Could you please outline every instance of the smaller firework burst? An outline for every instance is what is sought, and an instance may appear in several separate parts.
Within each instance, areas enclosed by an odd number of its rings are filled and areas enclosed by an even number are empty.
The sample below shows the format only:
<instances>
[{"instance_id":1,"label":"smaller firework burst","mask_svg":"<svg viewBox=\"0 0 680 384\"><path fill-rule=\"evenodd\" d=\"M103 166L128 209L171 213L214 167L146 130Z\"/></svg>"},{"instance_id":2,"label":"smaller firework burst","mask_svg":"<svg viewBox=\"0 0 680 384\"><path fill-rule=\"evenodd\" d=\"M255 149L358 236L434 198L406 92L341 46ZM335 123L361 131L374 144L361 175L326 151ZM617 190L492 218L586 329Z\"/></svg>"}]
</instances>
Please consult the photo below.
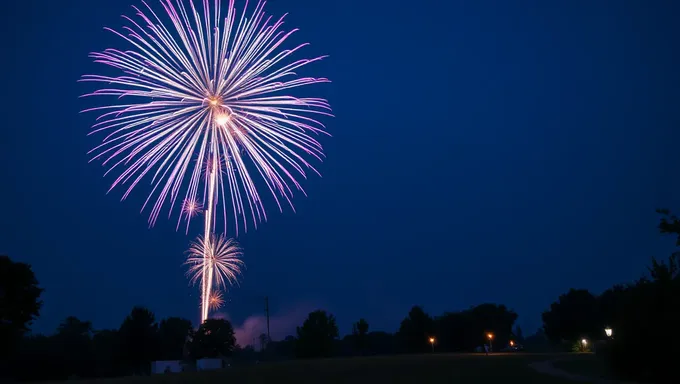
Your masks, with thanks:
<instances>
[{"instance_id":1,"label":"smaller firework burst","mask_svg":"<svg viewBox=\"0 0 680 384\"><path fill-rule=\"evenodd\" d=\"M222 307L224 303L224 300L222 292L216 290L211 293L211 294L208 301L209 301L209 309L214 311Z\"/></svg>"},{"instance_id":2,"label":"smaller firework burst","mask_svg":"<svg viewBox=\"0 0 680 384\"><path fill-rule=\"evenodd\" d=\"M192 284L208 278L205 274L207 269L206 266L210 266L212 271L214 280L218 288L224 288L231 285L238 284L238 278L241 273L241 269L245 267L245 263L241 259L243 253L237 242L233 239L228 239L223 235L218 236L212 235L207 238L199 237L197 241L193 242L187 252L189 255L185 263L190 267L187 273Z\"/></svg>"}]
</instances>

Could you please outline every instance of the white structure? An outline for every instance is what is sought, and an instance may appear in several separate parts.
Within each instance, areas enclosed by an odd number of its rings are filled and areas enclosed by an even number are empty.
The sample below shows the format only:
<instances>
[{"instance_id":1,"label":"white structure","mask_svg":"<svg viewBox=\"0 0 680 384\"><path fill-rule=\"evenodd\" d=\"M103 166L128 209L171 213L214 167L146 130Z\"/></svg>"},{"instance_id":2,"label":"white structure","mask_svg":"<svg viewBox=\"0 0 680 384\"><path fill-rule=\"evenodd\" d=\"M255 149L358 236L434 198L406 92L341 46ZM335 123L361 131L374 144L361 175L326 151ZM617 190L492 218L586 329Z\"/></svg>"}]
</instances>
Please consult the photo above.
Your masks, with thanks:
<instances>
[{"instance_id":1,"label":"white structure","mask_svg":"<svg viewBox=\"0 0 680 384\"><path fill-rule=\"evenodd\" d=\"M196 361L196 367L197 371L213 370L225 368L225 363L223 359L219 358L203 358L205 359L200 359Z\"/></svg>"},{"instance_id":2,"label":"white structure","mask_svg":"<svg viewBox=\"0 0 680 384\"><path fill-rule=\"evenodd\" d=\"M183 371L181 363L179 360L175 360L171 361L156 361L152 362L151 369L151 374L175 373L181 372Z\"/></svg>"}]
</instances>

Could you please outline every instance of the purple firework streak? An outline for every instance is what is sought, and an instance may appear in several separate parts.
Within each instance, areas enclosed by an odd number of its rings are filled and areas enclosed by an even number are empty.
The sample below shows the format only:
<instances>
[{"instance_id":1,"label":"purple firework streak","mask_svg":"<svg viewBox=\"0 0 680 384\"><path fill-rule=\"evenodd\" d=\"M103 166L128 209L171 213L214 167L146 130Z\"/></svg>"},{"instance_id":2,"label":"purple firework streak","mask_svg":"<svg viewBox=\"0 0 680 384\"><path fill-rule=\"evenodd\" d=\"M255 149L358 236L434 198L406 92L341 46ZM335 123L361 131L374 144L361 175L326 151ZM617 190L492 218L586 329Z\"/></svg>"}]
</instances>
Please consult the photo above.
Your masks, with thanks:
<instances>
[{"instance_id":1,"label":"purple firework streak","mask_svg":"<svg viewBox=\"0 0 680 384\"><path fill-rule=\"evenodd\" d=\"M94 61L122 70L119 76L84 75L80 81L108 84L102 88L82 96L115 96L115 103L84 110L101 113L90 134L102 132L106 134L101 143L89 152L116 176L109 191L118 186L125 186L123 201L144 178L151 184L151 190L142 208L150 207L149 225L154 226L164 206L168 206L168 218L176 210L180 212L177 227L184 222L188 233L190 219L198 213L204 213L204 239L212 239L216 222L216 213L221 205L226 232L229 217L233 217L235 232L268 218L253 176L261 179L281 211L283 200L292 207L293 189L305 193L297 179L307 177L307 171L318 172L303 156L323 160L322 145L310 135L326 134L325 127L315 116L332 116L329 102L320 98L298 98L285 93L290 89L330 81L325 78L297 77L296 70L326 56L292 61L289 57L308 44L283 49L287 39L298 30L281 31L284 16L275 21L263 12L265 2L258 3L250 18L246 17L247 2L238 19L234 0L230 0L224 16L220 0L202 0L200 11L193 0L159 0L169 21L166 25L145 1L143 8L134 7L138 20L123 16L129 24L120 32L106 28L130 44L129 50L108 49L90 54ZM207 317L214 270L206 261L202 281L202 321Z\"/></svg>"}]
</instances>

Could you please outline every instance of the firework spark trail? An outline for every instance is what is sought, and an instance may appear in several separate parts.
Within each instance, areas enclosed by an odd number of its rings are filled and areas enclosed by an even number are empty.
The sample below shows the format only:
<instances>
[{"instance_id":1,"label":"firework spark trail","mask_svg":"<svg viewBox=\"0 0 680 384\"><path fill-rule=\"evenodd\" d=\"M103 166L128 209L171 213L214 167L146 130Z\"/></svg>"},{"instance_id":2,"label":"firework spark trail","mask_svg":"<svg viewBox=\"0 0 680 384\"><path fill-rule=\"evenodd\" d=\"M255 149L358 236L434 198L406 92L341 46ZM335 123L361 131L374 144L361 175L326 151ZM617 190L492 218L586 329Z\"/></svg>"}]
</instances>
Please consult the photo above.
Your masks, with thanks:
<instances>
[{"instance_id":1,"label":"firework spark trail","mask_svg":"<svg viewBox=\"0 0 680 384\"><path fill-rule=\"evenodd\" d=\"M323 146L311 135L326 134L325 127L315 116L332 116L330 106L325 99L292 97L283 91L330 81L324 78L298 77L295 71L324 57L290 60L306 43L290 49L283 49L287 40L296 30L282 31L284 17L273 19L263 12L265 2L259 2L250 17L246 18L247 3L238 19L234 0L230 0L224 17L220 0L158 0L170 22L165 24L149 4L134 8L138 20L123 16L129 24L120 32L106 28L132 46L129 50L108 49L90 54L94 61L121 70L120 76L84 75L80 81L107 84L102 88L82 96L114 96L119 103L84 110L101 113L91 133L107 132L101 144L91 150L92 160L100 160L108 169L105 174L118 173L109 190L125 185L122 201L144 180L150 181L151 191L141 209L150 208L149 225L153 226L166 206L170 218L176 205L181 207L177 227L185 220L187 234L190 220L202 203L205 214L203 239L211 239L215 229L217 211L221 205L225 232L232 219L235 234L267 218L263 201L254 179L259 177L281 211L283 203L292 206L293 190L304 192L297 178L306 178L308 170L319 174L304 157L323 158ZM202 286L202 320L206 319L214 269L205 259ZM210 166L206 172L201 171L203 163ZM202 12L195 6L202 3Z\"/></svg>"}]
</instances>

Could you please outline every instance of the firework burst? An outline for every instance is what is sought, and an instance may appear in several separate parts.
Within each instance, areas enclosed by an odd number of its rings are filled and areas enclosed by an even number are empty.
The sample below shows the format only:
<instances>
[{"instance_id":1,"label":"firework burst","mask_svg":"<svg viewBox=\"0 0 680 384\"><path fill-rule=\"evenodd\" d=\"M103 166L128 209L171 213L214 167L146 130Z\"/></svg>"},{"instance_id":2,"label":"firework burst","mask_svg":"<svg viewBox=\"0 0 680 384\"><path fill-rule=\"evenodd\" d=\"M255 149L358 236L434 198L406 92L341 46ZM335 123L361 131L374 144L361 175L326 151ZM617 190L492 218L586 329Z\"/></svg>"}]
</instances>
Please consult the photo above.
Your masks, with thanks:
<instances>
[{"instance_id":1,"label":"firework burst","mask_svg":"<svg viewBox=\"0 0 680 384\"><path fill-rule=\"evenodd\" d=\"M207 317L208 312L212 307L211 299L213 290L212 285L208 286L208 282L214 281L218 288L226 288L231 285L238 284L238 279L242 269L245 265L242 259L243 253L237 242L233 239L227 239L222 235L218 237L213 234L206 238L200 237L190 245L186 262L189 267L187 274L192 284L201 283L203 292L209 292L209 294L203 294L201 307L203 312L201 315Z\"/></svg>"},{"instance_id":2,"label":"firework burst","mask_svg":"<svg viewBox=\"0 0 680 384\"><path fill-rule=\"evenodd\" d=\"M223 295L221 291L214 290L211 294L209 300L209 309L214 311L222 307L224 303Z\"/></svg>"},{"instance_id":3,"label":"firework burst","mask_svg":"<svg viewBox=\"0 0 680 384\"><path fill-rule=\"evenodd\" d=\"M326 133L324 125L315 119L314 114L331 116L329 104L323 99L294 97L283 93L294 88L328 82L326 78L298 77L294 71L321 58L290 60L291 56L308 44L281 49L294 31L282 31L283 17L275 21L263 13L264 2L258 3L250 18L245 18L245 10L238 18L233 0L223 12L220 0L202 0L202 10L191 0L159 0L170 23L168 27L147 3L144 8L133 7L140 21L124 17L129 24L122 33L106 28L132 46L126 50L110 49L89 54L95 61L123 71L122 76L84 75L80 81L102 83L107 86L82 96L114 96L118 103L86 109L101 113L91 133L107 132L101 144L90 151L94 160L100 160L108 169L106 173L118 173L110 188L126 185L123 200L145 179L151 183L152 189L142 209L150 207L149 225L153 226L166 205L171 216L176 201L214 201L215 207L220 206L224 217L225 229L232 215L236 231L266 219L266 213L255 179L260 178L280 210L283 201L292 206L293 189L304 192L297 178L307 178L307 170L318 173L301 154L321 160L323 156L322 145L309 134ZM215 178L214 196L210 196L210 178ZM213 159L229 159L229 167L225 162Z\"/></svg>"},{"instance_id":4,"label":"firework burst","mask_svg":"<svg viewBox=\"0 0 680 384\"><path fill-rule=\"evenodd\" d=\"M85 110L101 113L91 132L103 134L102 143L90 151L94 160L101 161L115 177L110 188L124 187L123 200L144 180L152 185L142 209L150 208L149 225L153 227L164 208L170 217L179 206L178 228L184 219L188 233L190 219L202 210L204 214L203 239L208 239L204 251L214 249L213 240L218 209L222 211L225 233L231 220L235 233L268 218L259 189L270 194L280 211L283 203L292 206L293 190L304 192L298 180L307 177L308 172L318 173L305 158L323 159L322 146L313 136L327 132L316 116L332 116L329 104L322 98L294 97L286 92L299 87L328 82L325 78L299 77L296 73L300 68L323 58L291 59L306 44L285 48L288 39L296 30L282 31L283 17L274 19L263 14L264 2L259 2L250 16L246 17L245 8L239 17L233 0L223 9L221 0L159 0L164 12L157 13L144 1L144 7L134 8L137 18L124 17L128 24L120 32L106 28L129 44L125 49L108 49L90 54L94 61L122 71L119 76L85 75L80 81L102 84L102 88L83 96L111 96L114 103ZM206 319L213 277L226 276L206 253L200 266L202 283L202 321Z\"/></svg>"}]
</instances>

